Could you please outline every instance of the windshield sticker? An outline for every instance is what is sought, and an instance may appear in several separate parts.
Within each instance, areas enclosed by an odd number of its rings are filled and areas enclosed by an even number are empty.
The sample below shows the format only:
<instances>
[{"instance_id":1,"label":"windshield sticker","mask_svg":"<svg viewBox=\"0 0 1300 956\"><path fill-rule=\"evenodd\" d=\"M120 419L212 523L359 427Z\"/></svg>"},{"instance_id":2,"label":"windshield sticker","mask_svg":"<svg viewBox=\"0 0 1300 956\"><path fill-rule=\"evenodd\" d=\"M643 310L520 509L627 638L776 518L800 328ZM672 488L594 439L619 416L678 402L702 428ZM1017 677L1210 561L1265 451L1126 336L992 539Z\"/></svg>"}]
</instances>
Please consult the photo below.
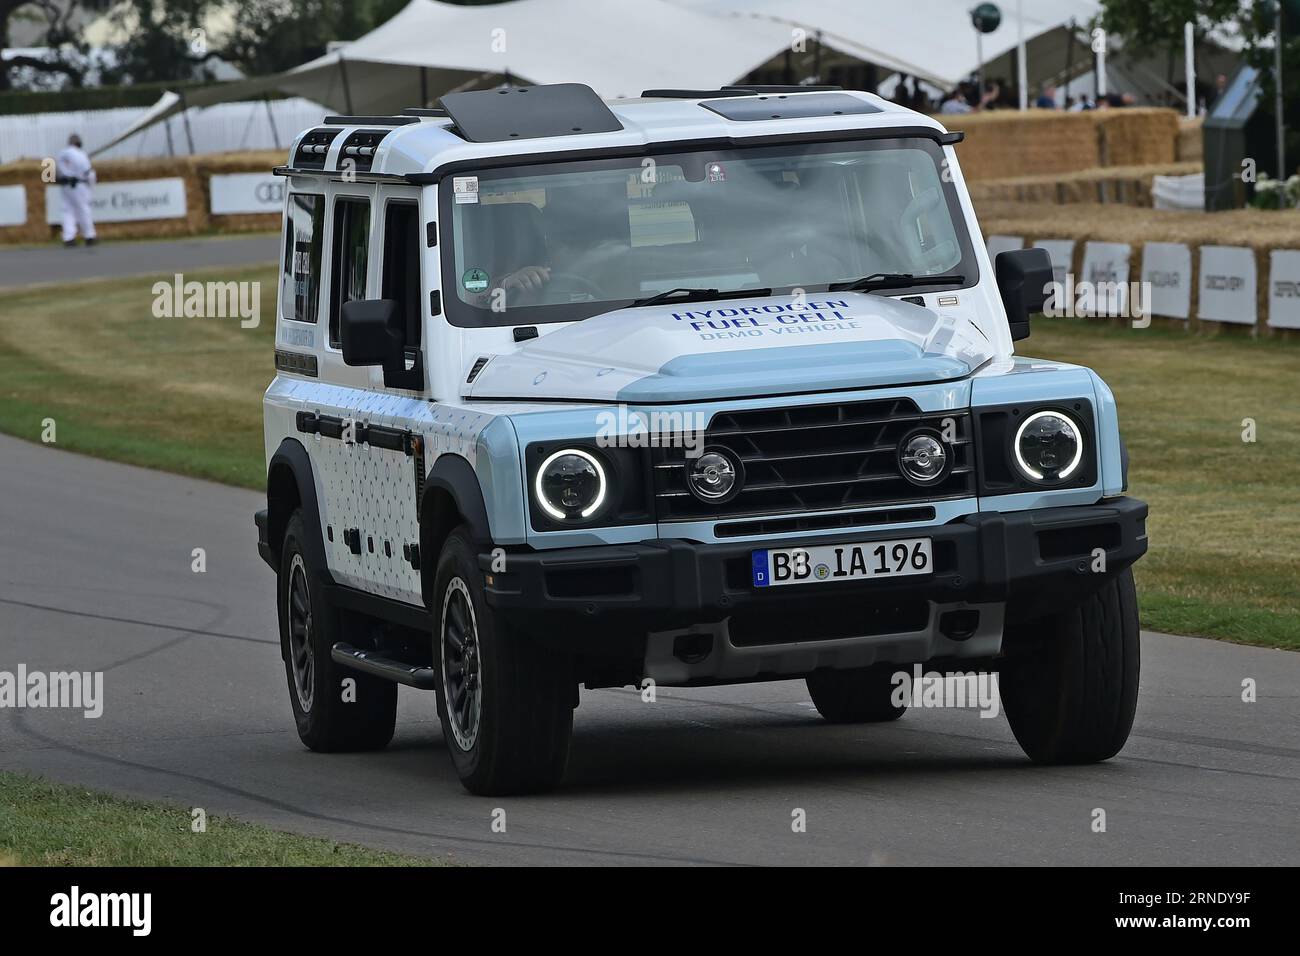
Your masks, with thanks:
<instances>
[{"instance_id":1,"label":"windshield sticker","mask_svg":"<svg viewBox=\"0 0 1300 956\"><path fill-rule=\"evenodd\" d=\"M726 182L726 171L724 166L720 163L715 162L708 164L706 172L706 178L708 182Z\"/></svg>"},{"instance_id":2,"label":"windshield sticker","mask_svg":"<svg viewBox=\"0 0 1300 956\"><path fill-rule=\"evenodd\" d=\"M479 200L479 184L477 175L466 177L453 177L453 184L454 200L456 204L476 204Z\"/></svg>"},{"instance_id":3,"label":"windshield sticker","mask_svg":"<svg viewBox=\"0 0 1300 956\"><path fill-rule=\"evenodd\" d=\"M474 268L470 268L463 275L462 280L462 284L465 289L470 292L481 292L487 289L489 282L489 275L485 270Z\"/></svg>"}]
</instances>

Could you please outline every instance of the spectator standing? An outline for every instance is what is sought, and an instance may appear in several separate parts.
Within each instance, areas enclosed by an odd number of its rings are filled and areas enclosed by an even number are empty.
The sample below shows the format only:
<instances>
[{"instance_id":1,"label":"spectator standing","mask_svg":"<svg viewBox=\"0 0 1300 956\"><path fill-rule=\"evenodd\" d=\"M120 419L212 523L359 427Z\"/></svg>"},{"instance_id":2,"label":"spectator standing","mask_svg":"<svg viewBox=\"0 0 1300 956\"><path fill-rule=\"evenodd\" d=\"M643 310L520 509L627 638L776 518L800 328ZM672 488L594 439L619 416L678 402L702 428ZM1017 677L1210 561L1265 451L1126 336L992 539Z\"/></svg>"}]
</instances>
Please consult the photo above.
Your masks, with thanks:
<instances>
[{"instance_id":1,"label":"spectator standing","mask_svg":"<svg viewBox=\"0 0 1300 956\"><path fill-rule=\"evenodd\" d=\"M74 133L69 137L68 144L56 157L56 180L61 188L62 210L62 237L65 248L76 246L76 238L79 230L87 246L93 245L97 242L91 207L92 188L96 180L95 173L88 155L83 151L80 137Z\"/></svg>"}]
</instances>

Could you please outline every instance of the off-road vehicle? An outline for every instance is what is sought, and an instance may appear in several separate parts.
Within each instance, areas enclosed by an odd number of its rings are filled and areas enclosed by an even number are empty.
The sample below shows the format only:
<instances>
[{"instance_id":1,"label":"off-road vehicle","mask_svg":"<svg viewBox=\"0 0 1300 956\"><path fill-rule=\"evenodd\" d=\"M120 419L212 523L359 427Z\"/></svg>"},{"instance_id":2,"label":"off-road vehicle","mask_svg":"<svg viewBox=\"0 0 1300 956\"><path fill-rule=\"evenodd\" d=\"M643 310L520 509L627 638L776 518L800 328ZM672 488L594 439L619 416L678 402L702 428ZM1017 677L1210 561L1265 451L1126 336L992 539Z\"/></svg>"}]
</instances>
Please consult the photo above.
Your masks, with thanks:
<instances>
[{"instance_id":1,"label":"off-road vehicle","mask_svg":"<svg viewBox=\"0 0 1300 956\"><path fill-rule=\"evenodd\" d=\"M580 687L675 686L801 678L826 721L884 721L902 714L891 676L919 662L997 670L1006 717L1028 756L1045 763L1105 760L1124 746L1135 710L1140 652L1132 563L1146 551L1146 504L1125 496L1127 460L1111 391L1089 368L1015 355L1054 278L1046 252L1027 248L989 258L957 159L961 133L869 94L820 87L661 91L607 103L581 84L459 92L397 116L332 116L294 141L288 167L275 358L277 375L264 397L268 508L257 515L261 555L276 572L283 659L300 737L316 751L382 748L393 736L398 683L436 691L445 742L463 784L476 794L528 791L556 785L564 771Z\"/></svg>"}]
</instances>

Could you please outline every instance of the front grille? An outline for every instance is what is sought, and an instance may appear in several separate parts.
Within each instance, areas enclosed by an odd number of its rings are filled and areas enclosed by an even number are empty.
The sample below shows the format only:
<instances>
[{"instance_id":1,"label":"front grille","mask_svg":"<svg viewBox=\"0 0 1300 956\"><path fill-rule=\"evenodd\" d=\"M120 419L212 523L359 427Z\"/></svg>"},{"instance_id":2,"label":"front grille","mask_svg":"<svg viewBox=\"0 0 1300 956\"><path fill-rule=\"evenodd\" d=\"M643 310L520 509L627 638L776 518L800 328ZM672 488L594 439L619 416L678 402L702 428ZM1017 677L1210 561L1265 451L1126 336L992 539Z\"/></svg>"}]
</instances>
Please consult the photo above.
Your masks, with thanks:
<instances>
[{"instance_id":1,"label":"front grille","mask_svg":"<svg viewBox=\"0 0 1300 956\"><path fill-rule=\"evenodd\" d=\"M681 447L655 449L655 496L660 521L785 514L967 497L976 494L970 413L953 411L923 414L911 399L902 398L851 403L717 413L705 434L704 448L725 447L741 461L745 472L742 491L720 505L699 500L687 489L686 476L690 461ZM907 480L899 468L897 452L899 443L907 434L924 425L942 433L951 422L953 466L947 477L932 486L918 487Z\"/></svg>"}]
</instances>

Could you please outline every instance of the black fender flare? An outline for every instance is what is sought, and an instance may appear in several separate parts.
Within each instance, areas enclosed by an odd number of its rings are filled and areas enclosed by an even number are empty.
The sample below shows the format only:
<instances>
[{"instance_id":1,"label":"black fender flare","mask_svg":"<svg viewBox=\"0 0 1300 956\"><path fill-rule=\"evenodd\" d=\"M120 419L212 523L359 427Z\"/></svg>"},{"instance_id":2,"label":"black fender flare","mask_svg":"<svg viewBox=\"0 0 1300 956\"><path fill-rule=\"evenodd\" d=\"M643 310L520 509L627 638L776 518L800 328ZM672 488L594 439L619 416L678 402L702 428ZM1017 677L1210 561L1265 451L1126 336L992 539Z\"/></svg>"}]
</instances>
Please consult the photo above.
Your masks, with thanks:
<instances>
[{"instance_id":1,"label":"black fender flare","mask_svg":"<svg viewBox=\"0 0 1300 956\"><path fill-rule=\"evenodd\" d=\"M467 459L453 453L444 453L435 460L426 479L419 507L421 522L425 517L425 501L432 489L438 489L449 494L457 509L470 528L476 542L487 547L491 547L492 537L484 496L477 474ZM436 562L437 555L430 555L429 559Z\"/></svg>"},{"instance_id":2,"label":"black fender flare","mask_svg":"<svg viewBox=\"0 0 1300 956\"><path fill-rule=\"evenodd\" d=\"M304 534L308 551L318 572L326 583L331 583L321 530L320 513L311 461L305 447L296 439L284 438L268 464L267 479L268 510L273 509L275 492L274 477L287 468L292 475L296 486L299 504L304 516ZM283 537L283 523L288 521L289 514L278 515L270 514L270 533L268 542L278 557Z\"/></svg>"}]
</instances>

